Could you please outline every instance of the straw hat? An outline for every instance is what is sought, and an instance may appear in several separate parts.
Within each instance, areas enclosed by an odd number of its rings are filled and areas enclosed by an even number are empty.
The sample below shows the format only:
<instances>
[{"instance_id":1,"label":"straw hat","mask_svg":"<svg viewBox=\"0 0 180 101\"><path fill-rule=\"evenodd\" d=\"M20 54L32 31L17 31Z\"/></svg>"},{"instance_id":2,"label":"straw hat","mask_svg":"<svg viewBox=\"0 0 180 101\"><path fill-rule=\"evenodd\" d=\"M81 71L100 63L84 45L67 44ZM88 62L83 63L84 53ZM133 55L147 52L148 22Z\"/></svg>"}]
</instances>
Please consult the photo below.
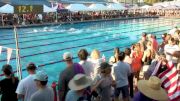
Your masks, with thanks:
<instances>
[{"instance_id":1,"label":"straw hat","mask_svg":"<svg viewBox=\"0 0 180 101\"><path fill-rule=\"evenodd\" d=\"M140 80L138 83L138 87L139 91L145 95L146 96L154 100L167 101L168 99L168 97L166 91L161 87L161 83L160 79L154 76L153 76L148 80Z\"/></svg>"},{"instance_id":2,"label":"straw hat","mask_svg":"<svg viewBox=\"0 0 180 101\"><path fill-rule=\"evenodd\" d=\"M75 91L80 90L81 90L85 88L86 88L92 84L92 82L91 78L88 77L83 74L78 74L74 76L73 79L70 80L69 85L68 85L71 90L77 90Z\"/></svg>"}]
</instances>

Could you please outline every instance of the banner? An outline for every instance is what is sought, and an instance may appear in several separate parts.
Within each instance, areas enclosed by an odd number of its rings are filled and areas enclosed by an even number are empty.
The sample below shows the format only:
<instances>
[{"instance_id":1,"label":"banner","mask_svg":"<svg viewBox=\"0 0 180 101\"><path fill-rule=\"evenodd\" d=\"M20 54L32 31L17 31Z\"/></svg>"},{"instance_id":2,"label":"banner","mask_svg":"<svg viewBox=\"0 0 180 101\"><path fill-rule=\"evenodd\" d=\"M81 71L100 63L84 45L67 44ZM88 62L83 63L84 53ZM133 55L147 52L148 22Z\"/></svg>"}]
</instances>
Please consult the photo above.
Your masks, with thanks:
<instances>
[{"instance_id":1,"label":"banner","mask_svg":"<svg viewBox=\"0 0 180 101\"><path fill-rule=\"evenodd\" d=\"M11 56L13 50L11 48L7 48L7 64L9 64Z\"/></svg>"}]
</instances>

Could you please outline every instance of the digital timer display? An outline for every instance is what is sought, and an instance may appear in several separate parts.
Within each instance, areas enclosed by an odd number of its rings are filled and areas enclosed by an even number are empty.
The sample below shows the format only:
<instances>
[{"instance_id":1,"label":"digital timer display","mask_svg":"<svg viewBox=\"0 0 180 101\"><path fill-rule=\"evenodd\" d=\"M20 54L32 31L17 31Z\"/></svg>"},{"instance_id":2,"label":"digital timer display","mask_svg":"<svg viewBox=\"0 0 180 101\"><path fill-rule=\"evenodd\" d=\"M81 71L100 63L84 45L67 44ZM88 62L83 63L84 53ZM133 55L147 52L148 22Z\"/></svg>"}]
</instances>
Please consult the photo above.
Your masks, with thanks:
<instances>
[{"instance_id":1,"label":"digital timer display","mask_svg":"<svg viewBox=\"0 0 180 101\"><path fill-rule=\"evenodd\" d=\"M14 13L19 14L32 13L43 13L43 6L41 5L15 5L14 8Z\"/></svg>"}]
</instances>

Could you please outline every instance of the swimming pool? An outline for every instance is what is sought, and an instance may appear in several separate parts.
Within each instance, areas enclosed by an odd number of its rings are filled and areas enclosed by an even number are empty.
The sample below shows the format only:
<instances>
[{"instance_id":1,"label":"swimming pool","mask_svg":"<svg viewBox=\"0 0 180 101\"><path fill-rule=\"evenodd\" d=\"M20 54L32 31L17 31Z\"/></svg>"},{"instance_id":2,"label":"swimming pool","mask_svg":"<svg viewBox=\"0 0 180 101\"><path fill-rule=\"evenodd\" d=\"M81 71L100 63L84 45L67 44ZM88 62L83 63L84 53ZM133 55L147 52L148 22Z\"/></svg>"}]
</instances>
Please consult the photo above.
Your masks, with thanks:
<instances>
[{"instance_id":1,"label":"swimming pool","mask_svg":"<svg viewBox=\"0 0 180 101\"><path fill-rule=\"evenodd\" d=\"M180 19L163 19L147 18L149 19L144 19L122 20L111 21L91 22L85 23L69 24L54 26L41 27L25 28L18 29L20 53L21 57L22 68L25 69L27 63L32 62L36 63L40 67L37 69L42 69L48 73L50 83L54 81L58 80L59 74L65 67L65 65L62 61L62 54L67 51L72 52L74 57L74 61L78 62L77 53L81 48L86 48L90 52L95 48L100 50L104 55L105 53L106 58L110 57L113 53L113 47L120 47L120 50L122 50L133 43L138 41L140 36L142 32L150 32L157 35L157 38L160 38L161 34L172 28L172 24L176 23L180 23ZM15 44L13 31L12 29L4 30L1 30L0 37L0 46L4 46L8 47L15 48ZM0 57L0 67L6 63L6 52L4 49ZM12 57L10 63L15 69L16 62L15 57L15 52L13 52ZM27 76L27 71L23 71L23 77ZM51 29L48 31L45 29Z\"/></svg>"}]
</instances>

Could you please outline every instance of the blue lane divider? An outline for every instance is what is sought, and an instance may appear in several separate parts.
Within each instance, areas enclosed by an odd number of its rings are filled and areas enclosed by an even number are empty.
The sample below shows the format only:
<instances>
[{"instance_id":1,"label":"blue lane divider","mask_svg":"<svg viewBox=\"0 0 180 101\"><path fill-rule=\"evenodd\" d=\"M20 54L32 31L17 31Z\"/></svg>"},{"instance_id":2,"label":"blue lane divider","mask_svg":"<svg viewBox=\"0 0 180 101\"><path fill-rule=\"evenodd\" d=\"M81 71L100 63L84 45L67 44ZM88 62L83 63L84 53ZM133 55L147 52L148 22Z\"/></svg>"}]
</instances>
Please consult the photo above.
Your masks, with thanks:
<instances>
[{"instance_id":1,"label":"blue lane divider","mask_svg":"<svg viewBox=\"0 0 180 101\"><path fill-rule=\"evenodd\" d=\"M97 42L88 44L76 46L64 48L62 49L58 49L49 51L41 52L33 54L21 56L21 58L23 58L37 55L50 53L64 50L68 49L72 49L75 48L88 46L96 44L100 44L112 41L114 41L122 39L126 39L129 37L125 37L123 38L115 38L110 40L106 40L101 42ZM170 29L165 29L167 30L163 30L154 32L151 33L155 33L165 31ZM4 60L0 60L0 62L7 61L6 59L2 59ZM12 58L10 59L12 60L17 59L14 57ZM141 35L136 35L139 36Z\"/></svg>"},{"instance_id":2,"label":"blue lane divider","mask_svg":"<svg viewBox=\"0 0 180 101\"><path fill-rule=\"evenodd\" d=\"M100 37L113 35L114 33L110 34L104 35L106 34L95 36L90 37L80 38L72 40L63 41L50 43L46 44L39 45L29 46L20 48L18 48L22 50L23 49L33 48L42 46L46 46L55 44L59 44L68 42L72 42L82 40L89 39L96 38ZM130 30L128 31L120 32L120 34L124 33L131 32ZM140 29L134 30L132 31L136 31L145 30L145 27L144 29ZM164 26L160 26L158 27L153 27L156 28L162 27ZM2 52L6 52L4 49ZM106 33L105 31L104 33ZM118 30L119 30L119 29L118 28Z\"/></svg>"},{"instance_id":3,"label":"blue lane divider","mask_svg":"<svg viewBox=\"0 0 180 101\"><path fill-rule=\"evenodd\" d=\"M42 41L42 40L51 40L51 39L64 38L64 37L72 37L72 36L78 36L83 34L84 35L84 34L90 34L91 32L88 33L72 34L72 35L57 36L52 38L41 38L41 39L34 39L34 40L21 41L19 43L24 43L24 42L32 42L32 41L35 42L35 41ZM14 42L9 42L9 43L0 43L0 45L9 45L9 44L14 44ZM130 27L121 28L121 29L127 29L127 28L131 28L131 26ZM163 26L154 27L154 28L163 27ZM150 25L145 25L145 26L152 26L153 24ZM116 29L120 29L120 28L116 28ZM103 32L103 31L100 31L100 32ZM53 34L56 34L56 33L53 33ZM9 39L6 39L9 40ZM157 26L157 25L156 25ZM52 35L52 34L51 34ZM14 39L14 38L13 38Z\"/></svg>"},{"instance_id":4,"label":"blue lane divider","mask_svg":"<svg viewBox=\"0 0 180 101\"><path fill-rule=\"evenodd\" d=\"M151 21L143 22L145 21L142 22L141 20L140 22L134 23L130 23L130 25L134 25L148 23L154 23ZM34 35L34 33L22 33L17 35L20 35L18 36L24 35L28 35L26 34L30 35L30 34ZM8 34L2 35L0 33L0 37L3 36L1 37L8 36L12 36L12 34ZM129 24L125 23L121 23L121 25L126 25L124 26L128 25L129 27ZM159 21L160 22L165 20L163 19L161 19L157 21ZM172 21L172 20L166 20L165 22L169 22ZM41 31L40 33L36 33L36 35L39 34L41 34ZM75 27L77 28L81 28L80 25L79 27ZM177 20L173 20L174 21L175 21ZM123 22L122 20L121 22ZM19 28L18 27L18 29L19 29Z\"/></svg>"}]
</instances>

